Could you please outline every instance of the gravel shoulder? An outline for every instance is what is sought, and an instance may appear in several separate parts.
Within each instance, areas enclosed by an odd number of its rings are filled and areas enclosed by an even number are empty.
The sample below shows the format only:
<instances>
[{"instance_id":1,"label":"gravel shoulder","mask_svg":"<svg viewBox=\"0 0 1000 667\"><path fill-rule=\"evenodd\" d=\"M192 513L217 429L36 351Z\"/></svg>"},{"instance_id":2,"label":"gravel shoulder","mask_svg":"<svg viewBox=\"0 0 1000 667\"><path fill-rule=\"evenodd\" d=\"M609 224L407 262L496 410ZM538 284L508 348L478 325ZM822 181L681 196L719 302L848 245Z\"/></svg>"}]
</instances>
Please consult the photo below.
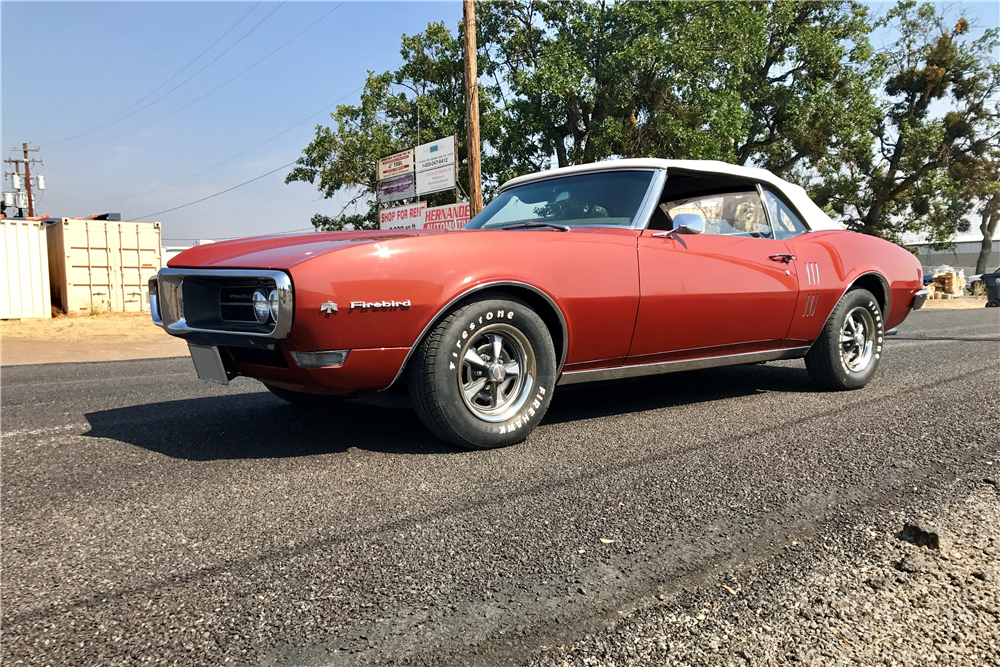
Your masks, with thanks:
<instances>
[{"instance_id":1,"label":"gravel shoulder","mask_svg":"<svg viewBox=\"0 0 1000 667\"><path fill-rule=\"evenodd\" d=\"M973 476L952 482L940 495L946 498L939 506L918 501L907 509L873 513L862 523L831 528L815 536L790 541L777 555L761 563L747 563L711 578L702 586L660 598L646 607L622 617L605 630L564 646L546 647L531 667L615 665L918 665L1000 665L1000 500L994 478ZM984 464L987 476L994 469Z\"/></svg>"}]
</instances>

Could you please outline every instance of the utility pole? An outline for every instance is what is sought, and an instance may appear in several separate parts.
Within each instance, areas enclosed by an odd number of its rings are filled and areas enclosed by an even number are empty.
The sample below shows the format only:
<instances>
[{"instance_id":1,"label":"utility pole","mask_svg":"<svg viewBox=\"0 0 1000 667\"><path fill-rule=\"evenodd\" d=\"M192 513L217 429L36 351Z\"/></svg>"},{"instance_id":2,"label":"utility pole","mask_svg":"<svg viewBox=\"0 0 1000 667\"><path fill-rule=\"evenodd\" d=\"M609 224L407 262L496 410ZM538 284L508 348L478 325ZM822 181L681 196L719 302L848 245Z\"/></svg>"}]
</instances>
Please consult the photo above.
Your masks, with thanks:
<instances>
[{"instance_id":1,"label":"utility pole","mask_svg":"<svg viewBox=\"0 0 1000 667\"><path fill-rule=\"evenodd\" d=\"M23 154L23 159L8 159L4 161L10 164L13 164L15 169L13 175L20 176L20 165L23 164L25 169L24 178L27 200L28 217L34 217L34 208L32 194L32 186L30 170L30 165L40 161L29 157L29 152L38 152L40 148L29 148L28 142L24 142L20 148L15 146L10 150L15 151L21 151Z\"/></svg>"},{"instance_id":2,"label":"utility pole","mask_svg":"<svg viewBox=\"0 0 1000 667\"><path fill-rule=\"evenodd\" d=\"M467 119L467 146L469 178L470 217L477 215L482 209L481 166L481 147L479 121L478 76L476 49L475 5L473 0L463 0L464 24L464 48Z\"/></svg>"}]
</instances>

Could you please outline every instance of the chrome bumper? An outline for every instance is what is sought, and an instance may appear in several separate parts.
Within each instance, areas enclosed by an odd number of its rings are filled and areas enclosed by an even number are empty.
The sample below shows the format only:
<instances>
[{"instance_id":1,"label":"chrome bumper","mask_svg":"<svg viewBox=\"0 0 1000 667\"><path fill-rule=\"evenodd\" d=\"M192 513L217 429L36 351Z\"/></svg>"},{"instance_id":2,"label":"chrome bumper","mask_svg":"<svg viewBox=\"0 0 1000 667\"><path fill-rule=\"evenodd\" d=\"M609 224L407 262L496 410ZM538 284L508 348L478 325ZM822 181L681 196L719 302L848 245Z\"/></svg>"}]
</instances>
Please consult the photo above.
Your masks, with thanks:
<instances>
[{"instance_id":1,"label":"chrome bumper","mask_svg":"<svg viewBox=\"0 0 1000 667\"><path fill-rule=\"evenodd\" d=\"M929 292L925 289L920 289L914 296L911 305L912 310L920 309L924 304L928 296Z\"/></svg>"},{"instance_id":2,"label":"chrome bumper","mask_svg":"<svg viewBox=\"0 0 1000 667\"><path fill-rule=\"evenodd\" d=\"M172 335L184 338L193 343L273 348L273 341L285 338L291 329L294 311L293 289L290 276L282 271L229 269L185 269L163 268L151 279L149 293L152 321ZM279 295L279 310L277 319L270 331L263 332L230 330L223 328L205 328L189 325L184 312L183 282L186 277L225 278L264 278L273 280Z\"/></svg>"}]
</instances>

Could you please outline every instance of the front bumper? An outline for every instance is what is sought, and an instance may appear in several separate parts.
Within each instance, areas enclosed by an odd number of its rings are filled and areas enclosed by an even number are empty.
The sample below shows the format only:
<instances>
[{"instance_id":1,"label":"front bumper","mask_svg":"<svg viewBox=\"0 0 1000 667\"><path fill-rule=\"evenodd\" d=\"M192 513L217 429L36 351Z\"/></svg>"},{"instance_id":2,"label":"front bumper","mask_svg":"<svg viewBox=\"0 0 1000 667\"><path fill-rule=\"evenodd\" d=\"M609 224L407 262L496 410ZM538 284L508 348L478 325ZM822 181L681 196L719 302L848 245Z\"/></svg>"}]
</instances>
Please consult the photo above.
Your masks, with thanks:
<instances>
[{"instance_id":1,"label":"front bumper","mask_svg":"<svg viewBox=\"0 0 1000 667\"><path fill-rule=\"evenodd\" d=\"M917 291L913 297L911 304L911 309L916 310L922 308L928 296L929 291L925 289L921 289Z\"/></svg>"},{"instance_id":2,"label":"front bumper","mask_svg":"<svg viewBox=\"0 0 1000 667\"><path fill-rule=\"evenodd\" d=\"M220 345L274 350L275 342L288 336L293 323L294 307L293 287L290 276L282 271L229 269L186 269L164 268L150 280L150 309L153 322L172 335L183 338L192 343L204 345ZM278 315L275 321L262 325L224 321L221 315L221 298L214 289L225 284L225 280L243 284L248 281L263 281L278 291L279 299ZM206 284L218 280L218 285ZM185 279L191 283L185 288Z\"/></svg>"}]
</instances>

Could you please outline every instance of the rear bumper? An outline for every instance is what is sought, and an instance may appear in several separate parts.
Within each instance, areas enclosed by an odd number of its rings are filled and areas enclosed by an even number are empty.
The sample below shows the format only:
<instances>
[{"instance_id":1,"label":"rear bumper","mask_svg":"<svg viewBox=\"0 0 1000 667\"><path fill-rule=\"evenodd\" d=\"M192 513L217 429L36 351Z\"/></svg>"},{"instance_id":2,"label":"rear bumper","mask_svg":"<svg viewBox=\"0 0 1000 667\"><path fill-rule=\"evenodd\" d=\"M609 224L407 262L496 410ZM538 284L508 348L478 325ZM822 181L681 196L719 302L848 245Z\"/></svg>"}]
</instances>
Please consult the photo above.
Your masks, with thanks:
<instances>
[{"instance_id":1,"label":"rear bumper","mask_svg":"<svg viewBox=\"0 0 1000 667\"><path fill-rule=\"evenodd\" d=\"M916 310L922 308L929 294L928 290L924 289L918 290L913 297L910 307L912 310Z\"/></svg>"}]
</instances>

